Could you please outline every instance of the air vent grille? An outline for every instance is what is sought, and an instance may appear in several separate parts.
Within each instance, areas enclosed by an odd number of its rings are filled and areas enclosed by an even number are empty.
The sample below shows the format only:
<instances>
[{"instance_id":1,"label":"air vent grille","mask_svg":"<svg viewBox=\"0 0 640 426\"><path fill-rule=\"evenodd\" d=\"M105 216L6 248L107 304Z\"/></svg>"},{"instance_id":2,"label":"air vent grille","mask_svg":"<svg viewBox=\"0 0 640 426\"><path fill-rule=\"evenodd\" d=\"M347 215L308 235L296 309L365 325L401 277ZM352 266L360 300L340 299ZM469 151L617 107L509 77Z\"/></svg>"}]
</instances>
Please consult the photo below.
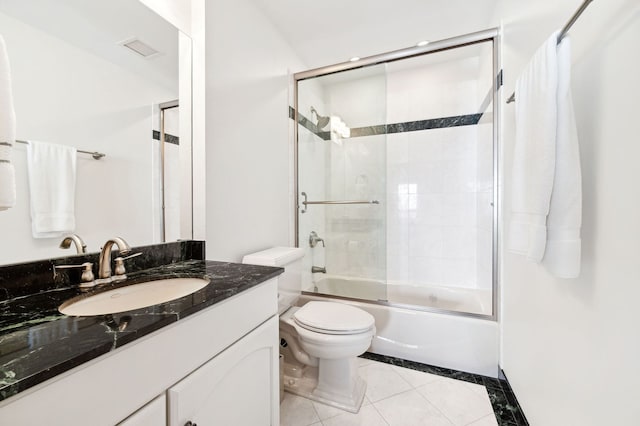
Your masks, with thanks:
<instances>
[{"instance_id":1,"label":"air vent grille","mask_svg":"<svg viewBox=\"0 0 640 426\"><path fill-rule=\"evenodd\" d=\"M145 58L149 58L159 53L159 52L150 46L143 42L138 39L134 39L122 43L122 45L130 49Z\"/></svg>"}]
</instances>

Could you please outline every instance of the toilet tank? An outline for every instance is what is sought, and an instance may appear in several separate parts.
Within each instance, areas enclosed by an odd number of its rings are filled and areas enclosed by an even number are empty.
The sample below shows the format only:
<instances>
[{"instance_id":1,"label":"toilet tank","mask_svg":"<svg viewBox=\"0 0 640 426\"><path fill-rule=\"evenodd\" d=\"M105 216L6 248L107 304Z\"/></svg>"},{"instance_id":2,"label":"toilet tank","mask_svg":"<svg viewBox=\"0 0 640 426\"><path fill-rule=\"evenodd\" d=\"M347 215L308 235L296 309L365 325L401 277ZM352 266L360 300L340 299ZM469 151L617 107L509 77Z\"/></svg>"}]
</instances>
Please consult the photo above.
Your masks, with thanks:
<instances>
[{"instance_id":1,"label":"toilet tank","mask_svg":"<svg viewBox=\"0 0 640 426\"><path fill-rule=\"evenodd\" d=\"M242 263L269 266L282 267L285 269L284 273L278 276L278 304L279 314L285 311L296 303L301 293L302 283L302 260L304 256L304 250L300 248L290 247L274 247L269 249L247 255L243 257Z\"/></svg>"}]
</instances>

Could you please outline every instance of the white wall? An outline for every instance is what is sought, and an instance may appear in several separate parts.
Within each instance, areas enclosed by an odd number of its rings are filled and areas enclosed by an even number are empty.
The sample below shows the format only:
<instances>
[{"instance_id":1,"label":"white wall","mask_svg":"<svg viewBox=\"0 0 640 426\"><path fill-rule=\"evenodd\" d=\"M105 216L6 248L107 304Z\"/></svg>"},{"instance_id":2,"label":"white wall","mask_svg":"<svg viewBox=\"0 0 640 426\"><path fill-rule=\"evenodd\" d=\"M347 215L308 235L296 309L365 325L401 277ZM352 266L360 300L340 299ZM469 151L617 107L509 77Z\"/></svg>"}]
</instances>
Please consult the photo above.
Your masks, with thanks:
<instances>
[{"instance_id":1,"label":"white wall","mask_svg":"<svg viewBox=\"0 0 640 426\"><path fill-rule=\"evenodd\" d=\"M118 230L132 245L149 244L153 239L151 176L151 154L152 104L176 97L176 93L153 84L128 71L89 53L59 40L4 14L0 14L0 26L8 45L11 62L17 124L17 138L44 141L74 146L79 149L104 152L108 156L98 162L88 155L78 154L76 197L76 231L86 242L90 251L95 251ZM57 248L59 239L32 239L31 234L30 210L25 145L17 144L12 155L16 170L17 207L3 212L0 223L0 235L13 243L0 246L0 263L8 263L30 259L63 256L69 253Z\"/></svg>"},{"instance_id":2,"label":"white wall","mask_svg":"<svg viewBox=\"0 0 640 426\"><path fill-rule=\"evenodd\" d=\"M280 34L249 0L227 1L207 1L206 16L206 58L207 80L206 86L207 148L206 153L207 175L206 181L207 195L206 218L207 259L240 261L243 255L275 245L287 245L293 242L289 234L292 215L290 200L290 169L292 165L289 136L288 99L288 69L304 69Z\"/></svg>"},{"instance_id":3,"label":"white wall","mask_svg":"<svg viewBox=\"0 0 640 426\"><path fill-rule=\"evenodd\" d=\"M636 185L640 178L637 120L637 100L640 95L640 58L638 47L640 36L640 4L635 0L594 1L570 31L573 44L572 87L580 142L583 185L582 271L579 278L570 280L554 279L540 266L508 253L504 253L502 280L502 365L531 424L544 426L565 425L631 425L640 423L638 381L640 377L640 344L639 323L640 196ZM498 14L504 22L504 41L505 98L512 93L516 77L534 51L553 30L564 25L580 2L544 1L513 4L505 1ZM514 137L514 105L505 105L504 110L505 185L505 219L509 219L511 156Z\"/></svg>"}]
</instances>

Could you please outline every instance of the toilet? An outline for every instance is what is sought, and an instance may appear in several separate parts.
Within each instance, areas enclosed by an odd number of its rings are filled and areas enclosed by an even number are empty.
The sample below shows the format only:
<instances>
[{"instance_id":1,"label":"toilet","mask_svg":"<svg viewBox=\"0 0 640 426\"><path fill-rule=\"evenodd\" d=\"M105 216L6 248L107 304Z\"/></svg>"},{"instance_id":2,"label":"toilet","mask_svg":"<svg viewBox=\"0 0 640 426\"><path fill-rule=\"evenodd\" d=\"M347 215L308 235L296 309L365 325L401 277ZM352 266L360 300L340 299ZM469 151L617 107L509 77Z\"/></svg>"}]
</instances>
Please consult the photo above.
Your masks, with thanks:
<instances>
[{"instance_id":1,"label":"toilet","mask_svg":"<svg viewBox=\"0 0 640 426\"><path fill-rule=\"evenodd\" d=\"M280 320L280 351L284 358L284 387L286 391L354 413L358 412L364 398L366 383L358 374L358 366L357 357L368 349L375 334L374 317L365 311L346 304L327 301L311 301L300 307L295 305L301 293L303 248L275 247L248 255L243 258L243 263L270 266L285 267L285 272L278 277L278 305Z\"/></svg>"}]
</instances>

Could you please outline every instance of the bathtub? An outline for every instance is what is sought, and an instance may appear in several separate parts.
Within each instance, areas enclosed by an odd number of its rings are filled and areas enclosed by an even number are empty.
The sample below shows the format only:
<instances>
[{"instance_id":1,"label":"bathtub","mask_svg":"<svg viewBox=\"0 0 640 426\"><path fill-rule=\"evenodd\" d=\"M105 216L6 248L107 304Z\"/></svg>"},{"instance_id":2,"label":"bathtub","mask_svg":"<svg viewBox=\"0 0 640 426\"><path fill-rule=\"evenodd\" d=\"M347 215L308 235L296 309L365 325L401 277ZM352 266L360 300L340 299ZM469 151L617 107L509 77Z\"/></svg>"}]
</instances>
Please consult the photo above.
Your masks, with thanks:
<instances>
[{"instance_id":1,"label":"bathtub","mask_svg":"<svg viewBox=\"0 0 640 426\"><path fill-rule=\"evenodd\" d=\"M315 283L319 293L329 293L338 297L326 296L310 292L304 292L298 304L303 304L310 300L328 300L353 305L374 315L377 331L369 351L374 353L462 371L494 377L498 377L499 331L497 321L449 312L460 311L491 315L491 292L468 289L453 289L434 286L423 287L393 284L386 286L380 281L327 276L322 278Z\"/></svg>"}]
</instances>

